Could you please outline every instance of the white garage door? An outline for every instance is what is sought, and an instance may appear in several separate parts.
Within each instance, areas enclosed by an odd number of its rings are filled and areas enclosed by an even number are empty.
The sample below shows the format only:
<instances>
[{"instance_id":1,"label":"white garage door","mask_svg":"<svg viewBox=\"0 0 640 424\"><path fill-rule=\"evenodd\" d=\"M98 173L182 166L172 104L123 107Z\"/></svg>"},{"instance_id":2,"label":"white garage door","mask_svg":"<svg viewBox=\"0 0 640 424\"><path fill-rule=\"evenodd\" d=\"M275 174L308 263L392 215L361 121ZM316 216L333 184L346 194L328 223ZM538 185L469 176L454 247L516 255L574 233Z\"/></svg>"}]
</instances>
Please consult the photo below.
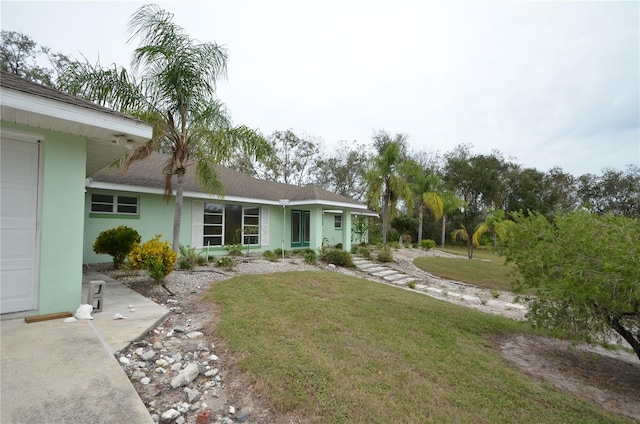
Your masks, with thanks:
<instances>
[{"instance_id":1,"label":"white garage door","mask_svg":"<svg viewBox=\"0 0 640 424\"><path fill-rule=\"evenodd\" d=\"M31 142L19 141L7 138L2 134L0 155L0 174L1 195L0 212L1 216L0 253L1 260L0 273L0 313L6 313L37 309L36 287L37 267L37 232L39 164L39 144Z\"/></svg>"}]
</instances>

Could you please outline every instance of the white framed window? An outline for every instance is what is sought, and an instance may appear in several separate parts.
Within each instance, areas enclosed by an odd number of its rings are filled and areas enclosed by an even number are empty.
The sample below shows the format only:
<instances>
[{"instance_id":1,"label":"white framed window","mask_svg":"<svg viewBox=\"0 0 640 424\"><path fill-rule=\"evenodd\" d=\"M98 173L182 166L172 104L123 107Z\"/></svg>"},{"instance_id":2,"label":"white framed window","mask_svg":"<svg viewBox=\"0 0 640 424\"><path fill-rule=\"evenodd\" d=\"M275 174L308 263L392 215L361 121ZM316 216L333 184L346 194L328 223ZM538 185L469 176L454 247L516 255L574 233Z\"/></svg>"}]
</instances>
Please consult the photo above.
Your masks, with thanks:
<instances>
[{"instance_id":1,"label":"white framed window","mask_svg":"<svg viewBox=\"0 0 640 424\"><path fill-rule=\"evenodd\" d=\"M222 204L204 203L203 237L203 246L223 246L224 224L224 210Z\"/></svg>"},{"instance_id":2,"label":"white framed window","mask_svg":"<svg viewBox=\"0 0 640 424\"><path fill-rule=\"evenodd\" d=\"M256 245L260 243L260 236L259 232L260 226L260 207L244 207L243 210L243 245Z\"/></svg>"},{"instance_id":3,"label":"white framed window","mask_svg":"<svg viewBox=\"0 0 640 424\"><path fill-rule=\"evenodd\" d=\"M116 195L97 193L92 193L91 198L91 213L115 214L138 215L139 200L138 196Z\"/></svg>"},{"instance_id":4,"label":"white framed window","mask_svg":"<svg viewBox=\"0 0 640 424\"><path fill-rule=\"evenodd\" d=\"M342 229L342 216L340 215L335 215L334 218L334 228L337 229Z\"/></svg>"},{"instance_id":5,"label":"white framed window","mask_svg":"<svg viewBox=\"0 0 640 424\"><path fill-rule=\"evenodd\" d=\"M256 206L245 206L234 204L224 204L204 203L203 208L202 238L204 247L209 246L223 246L229 244L260 245L260 207Z\"/></svg>"}]
</instances>

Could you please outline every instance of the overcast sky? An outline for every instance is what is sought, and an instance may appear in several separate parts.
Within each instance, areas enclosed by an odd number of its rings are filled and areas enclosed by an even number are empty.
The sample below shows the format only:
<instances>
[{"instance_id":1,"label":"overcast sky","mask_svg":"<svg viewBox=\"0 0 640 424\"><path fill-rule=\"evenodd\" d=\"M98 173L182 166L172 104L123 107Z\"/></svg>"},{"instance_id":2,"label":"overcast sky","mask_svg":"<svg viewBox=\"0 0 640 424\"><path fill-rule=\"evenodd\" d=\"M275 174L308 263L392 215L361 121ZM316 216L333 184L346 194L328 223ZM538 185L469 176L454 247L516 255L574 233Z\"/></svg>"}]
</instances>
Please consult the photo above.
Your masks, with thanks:
<instances>
[{"instance_id":1,"label":"overcast sky","mask_svg":"<svg viewBox=\"0 0 640 424\"><path fill-rule=\"evenodd\" d=\"M341 139L369 144L375 130L407 134L412 149L444 153L463 143L472 144L474 153L490 153L494 148L521 165L545 172L556 165L576 176L588 173L600 174L605 166L623 170L628 164L640 165L640 2L516 2L354 1L213 0L205 2L159 2L192 37L225 45L229 51L228 79L219 86L219 95L231 111L234 122L260 129L266 135L285 128L321 139L329 149ZM126 27L132 13L145 2L1 2L1 28L27 34L39 44L78 58L83 55L93 62L128 66L135 43L127 44Z\"/></svg>"}]
</instances>

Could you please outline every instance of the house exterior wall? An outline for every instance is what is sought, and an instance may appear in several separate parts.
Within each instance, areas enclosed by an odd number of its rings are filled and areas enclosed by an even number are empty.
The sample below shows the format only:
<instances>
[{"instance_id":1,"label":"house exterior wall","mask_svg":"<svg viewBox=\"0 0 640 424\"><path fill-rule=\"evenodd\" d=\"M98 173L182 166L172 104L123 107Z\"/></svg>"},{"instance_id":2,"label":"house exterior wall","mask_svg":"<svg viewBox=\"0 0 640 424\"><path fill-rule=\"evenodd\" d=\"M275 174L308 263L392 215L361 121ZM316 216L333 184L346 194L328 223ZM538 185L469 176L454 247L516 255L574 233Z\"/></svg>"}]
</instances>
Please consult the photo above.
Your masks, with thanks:
<instances>
[{"instance_id":1,"label":"house exterior wall","mask_svg":"<svg viewBox=\"0 0 640 424\"><path fill-rule=\"evenodd\" d=\"M258 253L282 248L286 250L305 249L319 250L325 238L331 246L341 243L346 250L351 249L351 230L352 218L349 211L341 212L343 229L335 229L334 221L336 213L323 213L322 205L285 205L267 205L256 203L243 203L233 202L222 199L187 198L183 202L180 237L180 244L195 247L202 251L206 250L208 256L217 256L226 255L227 251L224 246L216 246L204 247L203 242L204 203L231 204L260 208L260 241L258 245L250 245L248 251L243 245L243 252ZM99 234L103 231L123 225L133 228L141 235L142 243L158 234L162 234L162 240L172 241L174 201L165 202L162 195L123 191L87 188L85 197L84 214L85 227L84 233L83 259L86 264L109 262L113 259L108 255L99 255L93 252L92 246ZM138 198L138 215L91 213L91 194L101 194L133 196ZM309 246L292 247L292 210L310 212L310 229ZM225 239L225 244L231 244L229 240Z\"/></svg>"},{"instance_id":2,"label":"house exterior wall","mask_svg":"<svg viewBox=\"0 0 640 424\"><path fill-rule=\"evenodd\" d=\"M343 223L343 228L337 229L335 227L335 216L343 214L329 213L323 213L323 237L327 239L327 241L330 246L334 246L338 244L343 244L344 222Z\"/></svg>"},{"instance_id":3,"label":"house exterior wall","mask_svg":"<svg viewBox=\"0 0 640 424\"><path fill-rule=\"evenodd\" d=\"M174 207L174 198L170 199L168 204L161 195L94 189L87 189L84 201L84 216L85 222L83 254L84 263L100 263L113 261L111 256L105 254L99 255L94 252L92 248L94 242L101 232L123 225L133 228L140 234L142 243L160 234L163 241L172 242ZM135 196L139 199L137 215L91 213L91 197L93 193L100 194ZM191 236L192 214L191 210L192 200L185 197L183 204L181 220L180 245L191 245Z\"/></svg>"},{"instance_id":4,"label":"house exterior wall","mask_svg":"<svg viewBox=\"0 0 640 424\"><path fill-rule=\"evenodd\" d=\"M87 146L85 138L45 131L42 201L42 216L40 265L39 304L38 313L43 314L65 311L75 311L80 304L82 289L82 266L83 223L84 183L85 178Z\"/></svg>"},{"instance_id":5,"label":"house exterior wall","mask_svg":"<svg viewBox=\"0 0 640 424\"><path fill-rule=\"evenodd\" d=\"M43 173L40 190L40 241L37 290L38 294L38 314L45 314L66 311L75 311L80 303L82 290L82 244L83 237L82 212L84 200L84 187L86 160L86 140L82 137L68 135L10 123L2 122L3 127L31 133L41 134L43 138L41 150L41 168Z\"/></svg>"}]
</instances>

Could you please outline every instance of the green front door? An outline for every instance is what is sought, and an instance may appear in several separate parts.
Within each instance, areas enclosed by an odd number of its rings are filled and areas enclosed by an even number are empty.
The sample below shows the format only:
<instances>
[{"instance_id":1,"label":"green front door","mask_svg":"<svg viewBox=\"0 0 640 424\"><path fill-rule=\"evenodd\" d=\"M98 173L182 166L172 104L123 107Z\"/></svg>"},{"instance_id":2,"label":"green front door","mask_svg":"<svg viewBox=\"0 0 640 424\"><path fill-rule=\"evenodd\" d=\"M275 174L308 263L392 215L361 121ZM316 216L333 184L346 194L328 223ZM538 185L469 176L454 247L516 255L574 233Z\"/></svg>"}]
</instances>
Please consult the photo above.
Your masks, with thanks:
<instances>
[{"instance_id":1,"label":"green front door","mask_svg":"<svg viewBox=\"0 0 640 424\"><path fill-rule=\"evenodd\" d=\"M310 243L310 211L292 210L292 224L291 247L308 247Z\"/></svg>"}]
</instances>

